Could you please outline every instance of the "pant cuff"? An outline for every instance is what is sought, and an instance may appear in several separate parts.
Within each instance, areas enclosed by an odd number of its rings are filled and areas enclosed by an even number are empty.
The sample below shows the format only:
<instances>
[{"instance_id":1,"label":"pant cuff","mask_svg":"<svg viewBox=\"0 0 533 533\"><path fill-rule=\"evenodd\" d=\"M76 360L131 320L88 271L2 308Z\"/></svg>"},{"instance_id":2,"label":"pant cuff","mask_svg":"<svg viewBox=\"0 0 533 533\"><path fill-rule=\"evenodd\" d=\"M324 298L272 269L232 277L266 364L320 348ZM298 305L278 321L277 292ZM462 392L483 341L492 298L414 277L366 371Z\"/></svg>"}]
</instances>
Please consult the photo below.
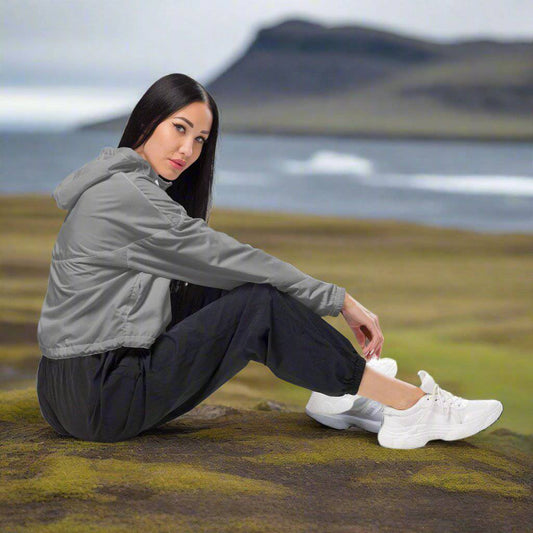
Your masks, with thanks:
<instances>
[{"instance_id":1,"label":"pant cuff","mask_svg":"<svg viewBox=\"0 0 533 533\"><path fill-rule=\"evenodd\" d=\"M353 395L357 394L359 389L360 385L367 362L366 359L359 355L358 354L354 361L355 365L353 377L348 393Z\"/></svg>"}]
</instances>

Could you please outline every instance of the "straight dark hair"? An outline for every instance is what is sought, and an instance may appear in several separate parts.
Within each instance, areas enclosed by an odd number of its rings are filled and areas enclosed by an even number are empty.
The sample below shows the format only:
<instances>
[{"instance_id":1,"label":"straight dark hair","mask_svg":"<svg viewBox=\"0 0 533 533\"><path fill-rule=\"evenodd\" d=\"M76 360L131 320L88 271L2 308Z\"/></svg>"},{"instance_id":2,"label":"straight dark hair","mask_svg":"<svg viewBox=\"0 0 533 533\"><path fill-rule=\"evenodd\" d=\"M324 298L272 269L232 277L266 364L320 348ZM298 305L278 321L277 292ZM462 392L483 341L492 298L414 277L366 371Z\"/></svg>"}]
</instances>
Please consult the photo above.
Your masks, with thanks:
<instances>
[{"instance_id":1,"label":"straight dark hair","mask_svg":"<svg viewBox=\"0 0 533 533\"><path fill-rule=\"evenodd\" d=\"M201 153L197 160L178 177L166 191L171 198L185 208L189 216L203 219L208 223L212 205L212 196L215 156L219 127L219 115L217 106L213 98L201 84L185 74L173 73L160 78L150 86L135 106L128 120L118 146L135 149L149 139L158 125L178 110L194 102L203 102L207 104L212 114L212 123L208 140L203 144ZM167 330L186 316L201 308L203 300L203 290L200 286L177 279L172 279L170 286L170 294L172 309L172 318Z\"/></svg>"}]
</instances>

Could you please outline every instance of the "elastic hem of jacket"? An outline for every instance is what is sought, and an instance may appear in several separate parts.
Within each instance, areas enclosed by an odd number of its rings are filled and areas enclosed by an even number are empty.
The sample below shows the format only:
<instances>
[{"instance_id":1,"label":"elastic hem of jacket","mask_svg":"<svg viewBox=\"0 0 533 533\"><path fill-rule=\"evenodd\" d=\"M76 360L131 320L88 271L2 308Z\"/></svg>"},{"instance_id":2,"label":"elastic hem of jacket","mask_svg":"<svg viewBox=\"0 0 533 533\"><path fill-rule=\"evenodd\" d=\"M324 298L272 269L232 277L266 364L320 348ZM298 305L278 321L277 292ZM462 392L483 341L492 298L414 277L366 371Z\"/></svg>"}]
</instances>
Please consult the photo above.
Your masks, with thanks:
<instances>
[{"instance_id":1,"label":"elastic hem of jacket","mask_svg":"<svg viewBox=\"0 0 533 533\"><path fill-rule=\"evenodd\" d=\"M149 348L155 341L157 337L142 335L144 336L127 336L127 335L100 342L76 345L65 347L46 349L41 349L41 354L45 357L52 359L60 359L92 355L124 346L139 348Z\"/></svg>"},{"instance_id":2,"label":"elastic hem of jacket","mask_svg":"<svg viewBox=\"0 0 533 533\"><path fill-rule=\"evenodd\" d=\"M346 288L342 287L336 285L335 293L334 298L334 303L329 314L334 317L338 316L344 306L344 302L346 293Z\"/></svg>"}]
</instances>

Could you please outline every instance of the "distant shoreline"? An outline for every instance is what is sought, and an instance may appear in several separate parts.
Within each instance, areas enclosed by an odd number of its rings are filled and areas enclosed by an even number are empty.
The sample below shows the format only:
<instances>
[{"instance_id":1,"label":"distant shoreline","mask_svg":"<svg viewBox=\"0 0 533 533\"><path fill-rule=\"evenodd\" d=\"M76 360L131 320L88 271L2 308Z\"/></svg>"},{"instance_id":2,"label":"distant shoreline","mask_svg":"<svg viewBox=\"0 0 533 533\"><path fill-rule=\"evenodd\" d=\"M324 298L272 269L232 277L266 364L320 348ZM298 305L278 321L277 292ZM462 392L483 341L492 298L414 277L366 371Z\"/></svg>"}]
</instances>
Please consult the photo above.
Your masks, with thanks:
<instances>
[{"instance_id":1,"label":"distant shoreline","mask_svg":"<svg viewBox=\"0 0 533 533\"><path fill-rule=\"evenodd\" d=\"M474 137L455 135L421 134L402 133L394 134L378 132L367 132L369 133L345 131L347 132L323 132L319 133L306 131L296 130L266 131L250 127L248 128L235 128L221 129L221 133L241 134L245 133L264 136L290 136L321 137L344 138L348 137L357 139L380 140L387 140L391 141L400 140L432 141L455 142L477 142L481 143L492 142L516 142L518 143L533 142L533 135L517 136L510 137L506 136Z\"/></svg>"},{"instance_id":2,"label":"distant shoreline","mask_svg":"<svg viewBox=\"0 0 533 533\"><path fill-rule=\"evenodd\" d=\"M492 143L533 143L533 135L507 137L503 136L499 137L481 137L453 135L442 136L437 134L421 134L401 133L395 134L375 132L364 133L360 132L322 132L318 133L314 132L294 130L295 131L268 131L251 128L222 128L219 134L245 134L258 135L268 137L289 137L294 136L309 137L347 138L380 141L409 141L407 140L420 141L459 142ZM107 128L88 126L82 126L70 129L58 130L52 130L51 133L57 134L61 134L86 131L98 131L112 133L120 135L122 130ZM19 130L3 129L0 128L0 133L5 135L14 134L23 134L28 132ZM47 131L31 132L32 133L47 134Z\"/></svg>"},{"instance_id":3,"label":"distant shoreline","mask_svg":"<svg viewBox=\"0 0 533 533\"><path fill-rule=\"evenodd\" d=\"M233 126L224 127L223 124L219 134L248 134L275 137L286 136L346 138L374 140L397 141L403 140L426 141L455 142L469 142L486 143L490 142L503 143L520 143L533 142L533 134L511 136L496 136L492 135L485 137L462 135L420 134L415 133L401 132L395 134L387 132L372 131L366 132L343 131L335 132L324 131L319 133L306 130L291 129L271 130L262 129L252 126L247 127ZM71 131L93 131L112 132L116 134L121 134L122 129L114 127L108 127L90 124L78 127Z\"/></svg>"},{"instance_id":4,"label":"distant shoreline","mask_svg":"<svg viewBox=\"0 0 533 533\"><path fill-rule=\"evenodd\" d=\"M533 143L533 135L515 136L492 136L488 137L451 135L399 133L395 134L376 132L329 132L325 131L320 133L297 130L264 131L252 127L246 128L226 128L222 127L220 134L249 134L270 137L288 137L292 136L311 137L351 138L356 139L395 141L409 140L420 141L458 142L495 143ZM28 133L43 134L51 133L56 134L61 134L88 131L99 131L120 135L123 130L114 128L98 127L86 125L58 130L44 131L33 131L29 132L22 130L0 128L0 133L5 135L14 134L24 134Z\"/></svg>"}]
</instances>

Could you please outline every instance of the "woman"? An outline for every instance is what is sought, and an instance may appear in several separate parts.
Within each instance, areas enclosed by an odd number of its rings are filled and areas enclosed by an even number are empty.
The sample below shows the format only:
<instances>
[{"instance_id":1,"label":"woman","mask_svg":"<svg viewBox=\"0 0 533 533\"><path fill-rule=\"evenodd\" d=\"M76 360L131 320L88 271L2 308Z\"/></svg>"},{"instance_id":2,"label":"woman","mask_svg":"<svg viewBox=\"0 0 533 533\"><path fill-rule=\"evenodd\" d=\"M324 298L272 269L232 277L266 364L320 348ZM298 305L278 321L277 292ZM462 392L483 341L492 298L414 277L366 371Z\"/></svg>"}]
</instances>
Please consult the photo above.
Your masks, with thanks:
<instances>
[{"instance_id":1,"label":"woman","mask_svg":"<svg viewBox=\"0 0 533 533\"><path fill-rule=\"evenodd\" d=\"M215 101L199 83L183 74L170 74L155 82L135 105L117 149L105 146L99 156L65 178L52 193L59 207L68 211L53 249L48 287L38 326L38 339L42 355L37 376L37 391L42 415L58 433L86 440L109 442L125 440L164 423L192 409L253 360L267 365L277 377L316 392L307 414L335 428L356 424L378 432L379 445L394 448L419 448L432 439L458 440L482 430L497 420L504 407L496 400L467 401L441 389L427 372L420 371L421 387L395 379L395 361L381 357L383 337L377 316L336 285L312 278L289 264L208 226L219 118ZM349 340L320 317L342 313L362 348L363 356L359 355Z\"/></svg>"}]
</instances>

